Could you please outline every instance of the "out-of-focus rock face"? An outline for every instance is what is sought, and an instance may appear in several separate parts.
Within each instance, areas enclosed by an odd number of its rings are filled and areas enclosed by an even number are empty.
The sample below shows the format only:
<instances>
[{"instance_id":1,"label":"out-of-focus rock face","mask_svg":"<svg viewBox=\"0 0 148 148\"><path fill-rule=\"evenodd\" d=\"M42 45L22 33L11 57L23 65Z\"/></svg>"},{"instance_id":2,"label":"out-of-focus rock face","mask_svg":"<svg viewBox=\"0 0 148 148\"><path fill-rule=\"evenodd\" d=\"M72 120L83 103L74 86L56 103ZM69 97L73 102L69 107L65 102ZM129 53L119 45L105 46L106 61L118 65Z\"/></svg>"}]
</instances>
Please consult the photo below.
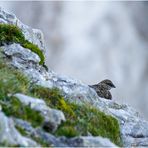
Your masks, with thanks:
<instances>
[{"instance_id":1,"label":"out-of-focus rock face","mask_svg":"<svg viewBox=\"0 0 148 148\"><path fill-rule=\"evenodd\" d=\"M120 123L122 136L123 140L124 146L147 146L148 142L147 144L148 137L147 133L148 129L148 122L141 118L138 112L136 111L131 107L127 105L120 105L114 102L103 100L101 101L105 103L105 107L107 107L107 110L106 110L109 114L113 115L118 119ZM102 106L98 103L94 104L99 108L100 108L99 106ZM101 108L103 109L104 110L102 107Z\"/></svg>"},{"instance_id":2,"label":"out-of-focus rock face","mask_svg":"<svg viewBox=\"0 0 148 148\"><path fill-rule=\"evenodd\" d=\"M39 65L39 59L37 55L29 50L19 45L20 44L12 43L14 44L2 46L0 51L2 55L1 58L6 61L6 63L15 68L18 69L29 78L32 83L37 84L43 87L51 88L55 87L61 90L66 101L69 101L74 103L81 104L87 103L100 110L106 114L115 117L119 122L123 146L148 146L148 122L141 118L137 112L134 109L127 105L120 105L111 100L107 100L98 97L95 91L80 81L66 76L62 76L53 72L52 70L46 71L42 65ZM37 127L33 127L29 121L23 120L18 118L8 117L3 113L3 106L0 116L0 125L3 130L0 130L0 141L3 145L7 136L7 145L36 146L41 141L51 146L65 146L69 147L74 146L81 147L79 146L98 147L115 147L115 145L108 139L97 136L97 137L88 134L88 136L77 136L73 138L60 137L54 136L52 132L44 132L42 125ZM48 122L55 131L60 124L66 120L63 112L59 110L49 108L42 98L34 98L20 93L14 94L9 93L8 96L12 96L18 98L20 102L31 109L39 112L41 116L43 116L46 123ZM27 136L21 136L16 127L21 127ZM0 16L2 22L4 22L5 10ZM5 21L7 22L11 21L10 17L6 17ZM30 37L32 36L32 32L28 32ZM6 105L2 100L1 105ZM5 129L9 127L9 130Z\"/></svg>"},{"instance_id":3,"label":"out-of-focus rock face","mask_svg":"<svg viewBox=\"0 0 148 148\"><path fill-rule=\"evenodd\" d=\"M1 128L0 135L0 143L2 147L2 145L4 146L8 146L12 145L13 146L22 145L27 147L30 146L39 146L36 142L31 140L31 139L21 136L21 135L15 128L13 120L11 118L7 118L1 111L0 114L0 130Z\"/></svg>"},{"instance_id":4,"label":"out-of-focus rock face","mask_svg":"<svg viewBox=\"0 0 148 148\"><path fill-rule=\"evenodd\" d=\"M147 50L148 46L147 41L148 39L147 34L148 30L147 21L147 12L148 2L110 2L112 3L104 2L87 2L89 3L80 2L17 2L9 3L11 10L17 14L22 20L31 26L42 29L45 34L46 44L48 48L47 53L47 64L58 72L70 75L82 80L84 82L90 84L96 83L105 78L109 78L116 84L118 91L113 93L115 97L119 99L122 102L126 102L131 104L139 110L148 118L147 114L148 110L146 107L142 108L148 103L147 99L148 93L148 74L147 63L148 55Z\"/></svg>"},{"instance_id":5,"label":"out-of-focus rock face","mask_svg":"<svg viewBox=\"0 0 148 148\"><path fill-rule=\"evenodd\" d=\"M66 146L71 147L103 147L107 146L112 147L116 147L116 145L115 145L108 140L107 138L103 138L98 136L98 137L87 136L86 138L86 136L82 136L73 138L68 138L70 139L63 137L65 136L61 137L58 138L48 133L44 132L40 129L35 129L31 127L28 123L21 120L15 119L15 124L24 128L24 129L37 137L39 137L48 143L49 143L53 146L60 147L68 147Z\"/></svg>"}]
</instances>

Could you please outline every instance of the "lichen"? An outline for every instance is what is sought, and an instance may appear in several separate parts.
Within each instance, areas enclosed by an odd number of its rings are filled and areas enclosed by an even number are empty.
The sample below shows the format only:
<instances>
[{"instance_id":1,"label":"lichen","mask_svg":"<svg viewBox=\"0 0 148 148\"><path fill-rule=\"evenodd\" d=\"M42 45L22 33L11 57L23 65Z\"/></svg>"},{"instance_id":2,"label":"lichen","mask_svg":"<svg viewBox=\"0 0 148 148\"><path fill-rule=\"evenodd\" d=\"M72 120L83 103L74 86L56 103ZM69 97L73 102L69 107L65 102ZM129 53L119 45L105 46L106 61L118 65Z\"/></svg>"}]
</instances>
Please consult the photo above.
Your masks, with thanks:
<instances>
[{"instance_id":1,"label":"lichen","mask_svg":"<svg viewBox=\"0 0 148 148\"><path fill-rule=\"evenodd\" d=\"M10 24L0 24L0 46L7 44L18 43L25 48L27 48L31 50L31 51L35 53L40 57L40 61L39 64L44 65L45 58L43 52L41 51L37 45L35 45L27 40L25 38L21 30L21 29L14 25Z\"/></svg>"},{"instance_id":2,"label":"lichen","mask_svg":"<svg viewBox=\"0 0 148 148\"><path fill-rule=\"evenodd\" d=\"M71 137L83 135L84 136L90 134L94 136L100 136L109 138L111 141L120 146L122 145L120 133L120 130L118 122L115 118L109 115L107 115L94 107L88 104L81 105L65 101L61 93L58 89L52 89L46 88L39 86L34 86L31 91L35 96L39 97L44 99L45 101L50 107L62 110L65 115L66 119L66 122L62 123L55 132L54 134L57 136L62 136Z\"/></svg>"}]
</instances>

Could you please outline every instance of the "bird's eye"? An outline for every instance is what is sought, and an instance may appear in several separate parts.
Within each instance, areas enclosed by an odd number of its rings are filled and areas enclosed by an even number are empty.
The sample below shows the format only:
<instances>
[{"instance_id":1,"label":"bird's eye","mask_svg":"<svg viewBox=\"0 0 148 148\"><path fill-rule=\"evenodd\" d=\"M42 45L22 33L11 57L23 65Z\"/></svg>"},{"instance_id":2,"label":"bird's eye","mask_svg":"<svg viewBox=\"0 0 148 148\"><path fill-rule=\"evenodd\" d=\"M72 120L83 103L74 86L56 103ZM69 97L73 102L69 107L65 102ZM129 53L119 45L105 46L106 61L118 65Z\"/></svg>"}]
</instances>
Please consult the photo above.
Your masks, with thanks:
<instances>
[{"instance_id":1,"label":"bird's eye","mask_svg":"<svg viewBox=\"0 0 148 148\"><path fill-rule=\"evenodd\" d=\"M105 84L110 85L112 84L108 82Z\"/></svg>"}]
</instances>

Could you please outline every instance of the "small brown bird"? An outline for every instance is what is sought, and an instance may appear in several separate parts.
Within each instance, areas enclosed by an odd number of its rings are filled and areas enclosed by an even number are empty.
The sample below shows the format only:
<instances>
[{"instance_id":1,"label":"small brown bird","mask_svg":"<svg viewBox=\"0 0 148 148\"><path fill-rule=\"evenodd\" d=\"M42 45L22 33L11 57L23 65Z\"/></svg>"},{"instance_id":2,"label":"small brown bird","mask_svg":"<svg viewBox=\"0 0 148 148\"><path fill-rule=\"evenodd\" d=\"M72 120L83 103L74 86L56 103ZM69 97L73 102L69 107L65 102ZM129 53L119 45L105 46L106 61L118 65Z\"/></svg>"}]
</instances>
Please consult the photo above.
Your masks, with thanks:
<instances>
[{"instance_id":1,"label":"small brown bird","mask_svg":"<svg viewBox=\"0 0 148 148\"><path fill-rule=\"evenodd\" d=\"M112 96L109 90L112 88L116 88L114 84L112 83L113 82L107 79L105 80L104 80L97 84L93 85L89 85L89 87L93 88L97 93L99 97L105 98L106 99L110 99L111 101L112 97Z\"/></svg>"}]
</instances>

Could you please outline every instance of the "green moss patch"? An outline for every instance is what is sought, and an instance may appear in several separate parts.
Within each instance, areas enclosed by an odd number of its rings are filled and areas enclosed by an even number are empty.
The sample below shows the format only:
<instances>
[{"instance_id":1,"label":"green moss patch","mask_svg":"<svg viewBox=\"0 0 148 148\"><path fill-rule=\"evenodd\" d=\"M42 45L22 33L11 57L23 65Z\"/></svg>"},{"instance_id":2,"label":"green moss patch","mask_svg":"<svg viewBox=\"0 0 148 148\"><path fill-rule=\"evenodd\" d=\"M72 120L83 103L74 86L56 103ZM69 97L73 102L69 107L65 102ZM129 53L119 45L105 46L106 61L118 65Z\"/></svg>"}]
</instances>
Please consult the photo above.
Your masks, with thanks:
<instances>
[{"instance_id":1,"label":"green moss patch","mask_svg":"<svg viewBox=\"0 0 148 148\"><path fill-rule=\"evenodd\" d=\"M25 38L21 30L21 29L14 25L6 24L0 24L0 46L5 45L3 44L7 44L18 43L25 48L27 48L29 49L33 52L37 54L40 58L40 62L39 64L43 65L44 63L45 58L43 52L39 49L37 45L35 45L32 43L26 40L25 39Z\"/></svg>"},{"instance_id":2,"label":"green moss patch","mask_svg":"<svg viewBox=\"0 0 148 148\"><path fill-rule=\"evenodd\" d=\"M44 120L45 119L41 116L39 112L31 109L30 106L26 106L21 103L18 99L14 97L7 98L7 100L4 105L3 103L2 106L3 104L2 108L3 112L8 116L12 116L18 118L20 118L29 122L30 122L33 127L36 127L42 125L42 124Z\"/></svg>"},{"instance_id":3,"label":"green moss patch","mask_svg":"<svg viewBox=\"0 0 148 148\"><path fill-rule=\"evenodd\" d=\"M79 105L74 103L66 102L62 96L60 95L60 91L56 89L52 89L44 88L40 86L34 86L36 87L32 88L32 93L38 97L43 98L49 106L63 111L66 117L66 122L62 123L54 134L58 136L62 136L71 137L82 135L88 135L88 133L92 134L94 136L100 136L109 138L110 140L116 144L121 146L121 141L120 130L119 125L117 120L111 116L107 115L104 113L93 107L88 104L83 105Z\"/></svg>"},{"instance_id":4,"label":"green moss patch","mask_svg":"<svg viewBox=\"0 0 148 148\"><path fill-rule=\"evenodd\" d=\"M6 65L1 62L0 63L0 100L4 98L7 98L9 94L12 94L20 92L21 93L26 93L28 91L29 85L29 80L21 73L17 70Z\"/></svg>"},{"instance_id":5,"label":"green moss patch","mask_svg":"<svg viewBox=\"0 0 148 148\"><path fill-rule=\"evenodd\" d=\"M15 128L19 131L21 135L25 136L29 135L28 134L25 129L24 129L20 126L15 125Z\"/></svg>"},{"instance_id":6,"label":"green moss patch","mask_svg":"<svg viewBox=\"0 0 148 148\"><path fill-rule=\"evenodd\" d=\"M13 94L17 93L21 93L28 94L30 85L29 80L21 73L17 70L6 65L1 61L0 64L0 103L2 107L2 109L7 116L11 116L23 119L30 122L34 127L41 125L42 121L43 123L43 118L40 114L39 112L33 110L28 106L24 106L19 100L14 97L9 97Z\"/></svg>"}]
</instances>

